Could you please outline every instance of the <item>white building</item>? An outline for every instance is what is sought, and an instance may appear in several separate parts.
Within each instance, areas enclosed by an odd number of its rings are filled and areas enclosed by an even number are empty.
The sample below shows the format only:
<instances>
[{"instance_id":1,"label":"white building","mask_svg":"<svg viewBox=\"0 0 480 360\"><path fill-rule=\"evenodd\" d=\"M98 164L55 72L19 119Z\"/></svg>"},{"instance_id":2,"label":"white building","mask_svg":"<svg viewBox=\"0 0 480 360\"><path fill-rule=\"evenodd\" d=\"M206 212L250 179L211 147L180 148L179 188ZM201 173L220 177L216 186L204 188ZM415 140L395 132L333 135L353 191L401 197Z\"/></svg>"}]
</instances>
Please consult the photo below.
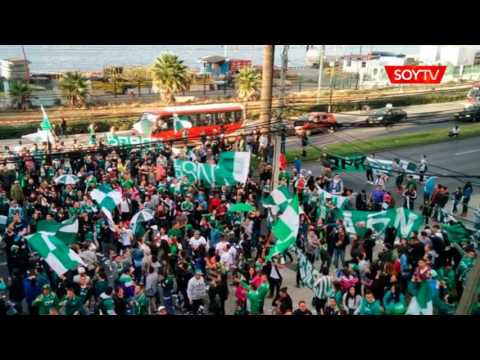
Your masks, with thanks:
<instances>
[{"instance_id":1,"label":"white building","mask_svg":"<svg viewBox=\"0 0 480 360\"><path fill-rule=\"evenodd\" d=\"M366 82L370 82L379 85L389 83L384 67L387 65L404 65L406 59L406 55L400 54L396 54L385 52L373 52L365 55L347 55L342 58L343 62L342 67L343 71L349 73L358 73L360 77L359 83L362 84Z\"/></svg>"}]
</instances>

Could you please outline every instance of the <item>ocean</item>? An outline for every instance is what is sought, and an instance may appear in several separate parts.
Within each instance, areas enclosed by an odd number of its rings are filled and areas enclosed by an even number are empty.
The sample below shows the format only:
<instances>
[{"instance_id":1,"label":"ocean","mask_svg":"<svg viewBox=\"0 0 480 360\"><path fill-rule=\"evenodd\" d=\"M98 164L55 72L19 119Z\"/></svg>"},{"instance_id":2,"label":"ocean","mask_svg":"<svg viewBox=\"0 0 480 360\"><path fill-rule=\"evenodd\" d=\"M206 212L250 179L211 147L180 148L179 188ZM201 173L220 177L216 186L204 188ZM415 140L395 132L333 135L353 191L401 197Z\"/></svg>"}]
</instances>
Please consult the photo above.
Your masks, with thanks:
<instances>
[{"instance_id":1,"label":"ocean","mask_svg":"<svg viewBox=\"0 0 480 360\"><path fill-rule=\"evenodd\" d=\"M164 52L172 52L176 54L190 67L199 68L199 58L211 55L224 55L224 45L89 45L25 45L26 56L31 63L30 68L32 72L82 71L93 71L100 70L107 65L151 65L157 56ZM262 45L227 45L227 56L231 58L238 58L251 59L256 64L262 64ZM363 45L363 53L370 51L389 51L403 53L407 55L413 55L418 53L419 47L415 45ZM289 51L289 66L296 67L304 66L306 51L304 45L292 45ZM21 45L0 45L0 59L15 58L23 58ZM359 45L336 45L337 55L359 53ZM281 47L277 46L275 64L280 66ZM327 45L326 54L334 54L335 46Z\"/></svg>"}]
</instances>

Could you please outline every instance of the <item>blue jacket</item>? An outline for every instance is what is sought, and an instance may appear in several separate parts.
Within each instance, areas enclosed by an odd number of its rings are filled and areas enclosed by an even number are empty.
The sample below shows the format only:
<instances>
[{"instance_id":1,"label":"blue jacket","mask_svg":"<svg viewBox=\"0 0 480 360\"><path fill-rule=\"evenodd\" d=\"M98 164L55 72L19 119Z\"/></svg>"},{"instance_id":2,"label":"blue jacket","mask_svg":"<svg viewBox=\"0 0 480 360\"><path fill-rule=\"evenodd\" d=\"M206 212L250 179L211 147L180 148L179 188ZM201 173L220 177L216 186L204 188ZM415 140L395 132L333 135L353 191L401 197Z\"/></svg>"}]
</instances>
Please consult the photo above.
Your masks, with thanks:
<instances>
[{"instance_id":1,"label":"blue jacket","mask_svg":"<svg viewBox=\"0 0 480 360\"><path fill-rule=\"evenodd\" d=\"M295 161L294 159L294 165L298 173L300 172L302 165L302 163L300 159L296 159Z\"/></svg>"},{"instance_id":2,"label":"blue jacket","mask_svg":"<svg viewBox=\"0 0 480 360\"><path fill-rule=\"evenodd\" d=\"M38 286L36 280L31 280L27 278L23 280L23 287L26 301L30 306L35 299L37 297L41 294L41 290Z\"/></svg>"},{"instance_id":3,"label":"blue jacket","mask_svg":"<svg viewBox=\"0 0 480 360\"><path fill-rule=\"evenodd\" d=\"M465 187L463 190L463 196L464 200L465 198L469 199L471 197L473 190L473 188L471 187Z\"/></svg>"}]
</instances>

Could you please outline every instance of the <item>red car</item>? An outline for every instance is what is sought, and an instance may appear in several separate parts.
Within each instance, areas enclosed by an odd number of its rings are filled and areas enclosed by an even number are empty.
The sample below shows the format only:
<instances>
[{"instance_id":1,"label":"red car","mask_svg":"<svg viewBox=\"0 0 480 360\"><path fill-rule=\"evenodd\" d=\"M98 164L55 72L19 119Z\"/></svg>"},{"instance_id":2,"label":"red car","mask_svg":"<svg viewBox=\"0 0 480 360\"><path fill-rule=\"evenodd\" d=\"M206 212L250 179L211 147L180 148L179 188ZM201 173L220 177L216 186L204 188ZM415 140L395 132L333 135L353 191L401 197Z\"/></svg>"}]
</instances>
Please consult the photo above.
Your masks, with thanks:
<instances>
[{"instance_id":1,"label":"red car","mask_svg":"<svg viewBox=\"0 0 480 360\"><path fill-rule=\"evenodd\" d=\"M335 115L331 113L319 112L311 112L313 113L306 114L302 116L293 122L290 126L291 131L293 134L301 136L306 131L308 135L319 133L325 133L331 131L335 131L337 128L337 123Z\"/></svg>"}]
</instances>

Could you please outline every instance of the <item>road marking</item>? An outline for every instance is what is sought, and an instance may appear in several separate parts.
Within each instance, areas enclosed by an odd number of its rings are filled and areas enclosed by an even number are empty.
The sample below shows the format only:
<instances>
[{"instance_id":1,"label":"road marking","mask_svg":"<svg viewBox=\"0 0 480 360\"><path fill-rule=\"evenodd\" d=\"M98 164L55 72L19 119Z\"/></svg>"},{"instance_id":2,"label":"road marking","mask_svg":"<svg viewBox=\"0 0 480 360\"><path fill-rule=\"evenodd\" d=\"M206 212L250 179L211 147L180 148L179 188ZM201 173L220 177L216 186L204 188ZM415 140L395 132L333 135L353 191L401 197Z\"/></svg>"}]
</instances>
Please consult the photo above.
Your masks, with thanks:
<instances>
[{"instance_id":1,"label":"road marking","mask_svg":"<svg viewBox=\"0 0 480 360\"><path fill-rule=\"evenodd\" d=\"M457 156L468 154L478 152L480 151L480 149L474 149L476 150L471 150L457 153L454 154Z\"/></svg>"}]
</instances>

